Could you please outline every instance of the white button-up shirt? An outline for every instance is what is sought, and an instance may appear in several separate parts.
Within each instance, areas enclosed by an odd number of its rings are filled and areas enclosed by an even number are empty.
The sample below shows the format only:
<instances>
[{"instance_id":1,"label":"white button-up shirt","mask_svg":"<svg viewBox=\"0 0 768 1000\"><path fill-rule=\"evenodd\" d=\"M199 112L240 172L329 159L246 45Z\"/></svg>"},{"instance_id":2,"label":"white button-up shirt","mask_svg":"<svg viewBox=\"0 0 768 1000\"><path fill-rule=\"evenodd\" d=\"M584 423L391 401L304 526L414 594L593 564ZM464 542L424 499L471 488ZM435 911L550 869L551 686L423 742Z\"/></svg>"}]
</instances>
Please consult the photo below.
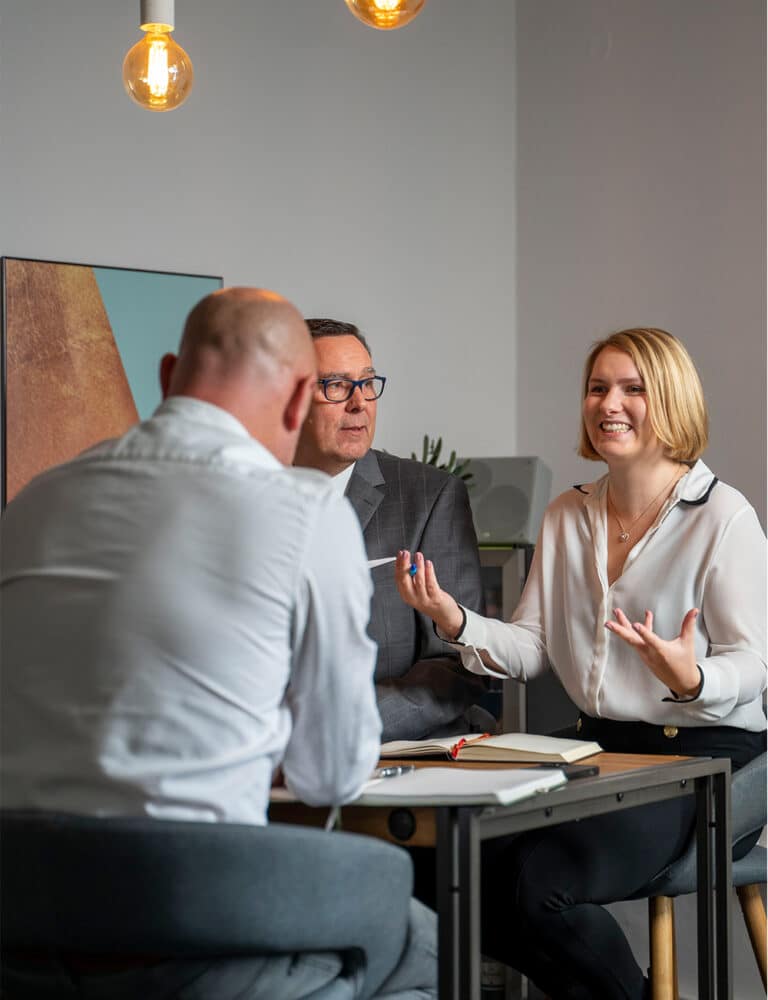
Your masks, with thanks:
<instances>
[{"instance_id":1,"label":"white button-up shirt","mask_svg":"<svg viewBox=\"0 0 768 1000\"><path fill-rule=\"evenodd\" d=\"M726 725L759 732L767 727L761 699L766 686L766 543L754 509L738 491L717 480L701 460L678 483L650 529L629 552L621 575L609 586L607 576L607 476L593 484L572 489L555 499L546 511L530 575L511 623L486 619L466 609L467 623L461 638L461 657L466 668L474 672L526 680L551 667L578 708L593 717L681 726ZM667 640L678 635L686 612L695 606L701 610L695 624L695 652L703 674L703 688L694 700L676 699L626 642L604 628L619 607L633 621L643 621L646 608L654 612L654 632Z\"/></svg>"},{"instance_id":2,"label":"white button-up shirt","mask_svg":"<svg viewBox=\"0 0 768 1000\"><path fill-rule=\"evenodd\" d=\"M310 803L337 803L354 797L378 760L380 725L372 679L376 647L366 634L372 588L357 516L322 473L283 467L236 419L216 406L178 396L164 402L153 417L122 436L40 476L10 504L3 515L2 590L2 805L87 813L140 815L264 824L272 774L281 764L290 789Z\"/></svg>"}]
</instances>

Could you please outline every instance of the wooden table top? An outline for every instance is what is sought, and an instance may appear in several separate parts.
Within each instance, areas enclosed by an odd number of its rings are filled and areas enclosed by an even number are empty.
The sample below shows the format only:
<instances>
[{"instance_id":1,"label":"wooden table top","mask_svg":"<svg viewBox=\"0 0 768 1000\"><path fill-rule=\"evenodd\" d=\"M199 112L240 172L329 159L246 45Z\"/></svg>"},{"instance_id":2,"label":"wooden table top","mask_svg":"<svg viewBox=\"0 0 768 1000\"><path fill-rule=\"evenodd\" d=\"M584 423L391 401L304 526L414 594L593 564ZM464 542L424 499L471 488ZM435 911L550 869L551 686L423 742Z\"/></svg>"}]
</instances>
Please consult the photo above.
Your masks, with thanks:
<instances>
[{"instance_id":1,"label":"wooden table top","mask_svg":"<svg viewBox=\"0 0 768 1000\"><path fill-rule=\"evenodd\" d=\"M392 836L386 817L391 806L382 808L351 804L341 807L340 827L346 831L375 836L403 846L434 846L436 833L435 810L430 806L408 807L414 818L414 830L407 839ZM602 776L664 765L692 759L688 757L672 755L620 754L603 752L582 759L574 763L597 765ZM297 823L319 827L323 826L329 814L329 807L311 807L299 802L272 802L269 811L270 822ZM447 758L431 758L387 759L380 760L380 766L413 765L420 767L454 767L472 769L503 769L532 767L532 763L453 761Z\"/></svg>"}]
</instances>

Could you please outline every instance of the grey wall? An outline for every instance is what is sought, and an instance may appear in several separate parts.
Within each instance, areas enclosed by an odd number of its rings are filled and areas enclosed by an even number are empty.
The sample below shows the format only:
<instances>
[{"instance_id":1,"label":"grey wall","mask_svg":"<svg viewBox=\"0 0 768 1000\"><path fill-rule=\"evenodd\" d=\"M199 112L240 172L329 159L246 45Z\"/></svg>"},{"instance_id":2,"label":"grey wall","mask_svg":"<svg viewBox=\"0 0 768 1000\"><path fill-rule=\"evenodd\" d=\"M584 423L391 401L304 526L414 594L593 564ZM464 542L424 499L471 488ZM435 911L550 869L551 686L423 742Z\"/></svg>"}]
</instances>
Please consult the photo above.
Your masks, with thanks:
<instances>
[{"instance_id":1,"label":"grey wall","mask_svg":"<svg viewBox=\"0 0 768 1000\"><path fill-rule=\"evenodd\" d=\"M196 62L196 87L187 105L167 115L141 111L124 96L119 75L123 54L138 36L138 1L2 0L0 23L0 253L223 275L226 283L262 284L285 293L309 314L332 314L357 321L370 334L379 368L391 378L380 409L379 444L407 454L427 431L466 454L540 454L553 469L555 491L602 471L575 457L578 371L589 342L613 328L642 323L662 325L684 338L700 367L711 410L713 434L707 459L720 476L740 487L765 516L765 163L764 10L761 0L529 0L431 0L417 20L397 33L376 32L358 23L339 0L178 0L176 35Z\"/></svg>"},{"instance_id":2,"label":"grey wall","mask_svg":"<svg viewBox=\"0 0 768 1000\"><path fill-rule=\"evenodd\" d=\"M514 282L514 2L483 0L481 15L463 0L433 0L408 28L384 33L365 27L337 0L177 0L177 39L194 58L196 86L184 107L162 115L137 108L122 91L122 55L138 38L139 0L0 0L0 217L0 254L224 275L225 282L265 285L284 293L309 315L333 315L359 323L369 334L379 368L391 378L380 408L379 444L407 454L429 432L462 451L509 453L515 441Z\"/></svg>"},{"instance_id":3,"label":"grey wall","mask_svg":"<svg viewBox=\"0 0 768 1000\"><path fill-rule=\"evenodd\" d=\"M705 460L721 478L740 488L765 517L765 4L755 0L518 0L517 238L518 450L540 455L553 467L555 492L598 476L605 467L576 458L577 383L588 344L612 330L635 325L658 325L683 338L699 368L710 410L712 438Z\"/></svg>"}]
</instances>

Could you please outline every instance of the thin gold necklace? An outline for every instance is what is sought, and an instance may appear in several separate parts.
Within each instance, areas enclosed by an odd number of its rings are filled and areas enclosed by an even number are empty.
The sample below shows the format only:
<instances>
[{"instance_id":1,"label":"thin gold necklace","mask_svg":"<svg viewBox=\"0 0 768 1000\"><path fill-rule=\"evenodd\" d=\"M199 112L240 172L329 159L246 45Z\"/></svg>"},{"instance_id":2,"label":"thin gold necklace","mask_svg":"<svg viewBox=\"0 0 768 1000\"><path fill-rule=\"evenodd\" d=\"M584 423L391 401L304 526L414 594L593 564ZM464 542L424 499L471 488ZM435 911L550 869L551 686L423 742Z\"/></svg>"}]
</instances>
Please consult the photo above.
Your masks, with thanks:
<instances>
[{"instance_id":1,"label":"thin gold necklace","mask_svg":"<svg viewBox=\"0 0 768 1000\"><path fill-rule=\"evenodd\" d=\"M610 484L607 493L607 499L612 509L614 517L620 529L618 540L621 543L626 543L629 539L633 527L662 496L668 491L679 476L679 469L677 469L672 478L641 512L627 527L622 524L610 495Z\"/></svg>"}]
</instances>

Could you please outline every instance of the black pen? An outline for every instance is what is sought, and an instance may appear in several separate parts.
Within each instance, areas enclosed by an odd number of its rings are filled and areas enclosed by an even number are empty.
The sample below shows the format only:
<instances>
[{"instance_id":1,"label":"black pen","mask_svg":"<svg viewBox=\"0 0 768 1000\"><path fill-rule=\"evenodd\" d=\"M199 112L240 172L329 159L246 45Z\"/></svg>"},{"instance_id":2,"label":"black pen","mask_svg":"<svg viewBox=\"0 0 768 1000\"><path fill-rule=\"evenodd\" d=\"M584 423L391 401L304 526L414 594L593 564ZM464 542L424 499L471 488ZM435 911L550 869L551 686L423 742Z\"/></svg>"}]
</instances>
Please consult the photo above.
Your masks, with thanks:
<instances>
[{"instance_id":1,"label":"black pen","mask_svg":"<svg viewBox=\"0 0 768 1000\"><path fill-rule=\"evenodd\" d=\"M376 768L372 774L372 778L376 779L381 778L389 778L398 776L409 773L415 770L415 765L400 765L396 766L391 766Z\"/></svg>"}]
</instances>

